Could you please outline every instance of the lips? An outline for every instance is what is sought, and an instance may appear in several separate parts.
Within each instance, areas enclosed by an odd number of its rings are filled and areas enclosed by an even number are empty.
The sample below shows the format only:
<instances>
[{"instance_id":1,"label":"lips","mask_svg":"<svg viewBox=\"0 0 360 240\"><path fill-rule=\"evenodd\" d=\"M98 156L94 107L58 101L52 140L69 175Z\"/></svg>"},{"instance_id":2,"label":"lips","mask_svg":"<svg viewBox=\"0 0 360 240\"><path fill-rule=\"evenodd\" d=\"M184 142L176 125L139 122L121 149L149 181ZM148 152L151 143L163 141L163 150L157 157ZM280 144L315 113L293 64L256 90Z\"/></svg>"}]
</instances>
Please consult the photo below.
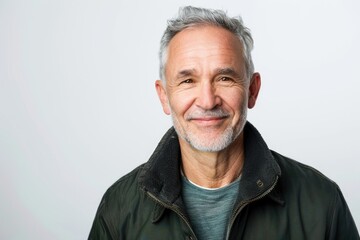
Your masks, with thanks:
<instances>
[{"instance_id":1,"label":"lips","mask_svg":"<svg viewBox=\"0 0 360 240\"><path fill-rule=\"evenodd\" d=\"M200 121L217 121L222 120L229 117L231 115L219 107L218 109L209 110L203 111L205 110L198 109L193 111L186 116L186 120L191 121L191 120Z\"/></svg>"},{"instance_id":2,"label":"lips","mask_svg":"<svg viewBox=\"0 0 360 240\"><path fill-rule=\"evenodd\" d=\"M212 117L210 117L207 116L203 117L194 117L189 119L189 120L196 121L201 121L206 122L217 121L222 120L228 117L227 116L217 117L210 116Z\"/></svg>"},{"instance_id":3,"label":"lips","mask_svg":"<svg viewBox=\"0 0 360 240\"><path fill-rule=\"evenodd\" d=\"M224 119L228 118L228 115L225 115L223 114L219 116L207 116L209 115L201 116L192 116L188 118L188 120L200 126L207 127L217 126L223 123Z\"/></svg>"}]
</instances>

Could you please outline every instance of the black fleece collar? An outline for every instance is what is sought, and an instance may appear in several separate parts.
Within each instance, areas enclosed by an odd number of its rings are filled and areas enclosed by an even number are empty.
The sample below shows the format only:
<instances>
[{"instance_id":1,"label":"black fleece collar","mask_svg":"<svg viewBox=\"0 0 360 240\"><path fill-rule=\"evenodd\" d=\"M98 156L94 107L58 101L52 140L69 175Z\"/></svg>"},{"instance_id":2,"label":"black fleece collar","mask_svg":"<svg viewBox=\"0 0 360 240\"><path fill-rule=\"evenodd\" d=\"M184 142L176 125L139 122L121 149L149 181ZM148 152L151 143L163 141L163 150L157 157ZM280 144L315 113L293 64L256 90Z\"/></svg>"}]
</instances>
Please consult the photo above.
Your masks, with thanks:
<instances>
[{"instance_id":1,"label":"black fleece collar","mask_svg":"<svg viewBox=\"0 0 360 240\"><path fill-rule=\"evenodd\" d=\"M181 180L180 171L181 155L178 137L173 127L165 134L147 163L144 166L139 177L139 184L142 189L149 192L160 200L169 205L175 204L182 208L181 191ZM239 186L239 192L238 201L244 201L252 199L260 195L271 187L281 174L280 167L274 159L269 149L260 134L252 124L247 122L244 128L244 134L245 160L242 173L242 177ZM281 192L277 189L271 192L270 198L282 204Z\"/></svg>"}]
</instances>

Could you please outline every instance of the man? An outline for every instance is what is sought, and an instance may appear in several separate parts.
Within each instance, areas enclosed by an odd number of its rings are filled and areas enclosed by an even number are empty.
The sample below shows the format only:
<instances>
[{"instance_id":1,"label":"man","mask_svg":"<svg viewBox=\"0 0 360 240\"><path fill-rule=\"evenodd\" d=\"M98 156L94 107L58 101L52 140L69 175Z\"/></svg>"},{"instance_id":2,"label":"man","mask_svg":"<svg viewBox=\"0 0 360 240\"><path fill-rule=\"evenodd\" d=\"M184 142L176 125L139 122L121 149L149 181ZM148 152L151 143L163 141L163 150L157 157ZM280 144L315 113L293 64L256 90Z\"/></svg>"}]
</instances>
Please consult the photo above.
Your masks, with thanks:
<instances>
[{"instance_id":1,"label":"man","mask_svg":"<svg viewBox=\"0 0 360 240\"><path fill-rule=\"evenodd\" d=\"M253 239L317 239L359 239L359 235L346 203L337 185L316 170L287 158L269 149L255 127L246 121L247 109L255 106L261 83L260 75L254 71L251 55L253 41L249 30L243 26L241 19L229 18L224 12L190 7L181 8L178 16L170 21L161 41L160 58L160 79L155 84L164 112L172 117L174 127L167 132L148 161L117 181L105 194L98 209L90 234L89 239Z\"/></svg>"}]
</instances>

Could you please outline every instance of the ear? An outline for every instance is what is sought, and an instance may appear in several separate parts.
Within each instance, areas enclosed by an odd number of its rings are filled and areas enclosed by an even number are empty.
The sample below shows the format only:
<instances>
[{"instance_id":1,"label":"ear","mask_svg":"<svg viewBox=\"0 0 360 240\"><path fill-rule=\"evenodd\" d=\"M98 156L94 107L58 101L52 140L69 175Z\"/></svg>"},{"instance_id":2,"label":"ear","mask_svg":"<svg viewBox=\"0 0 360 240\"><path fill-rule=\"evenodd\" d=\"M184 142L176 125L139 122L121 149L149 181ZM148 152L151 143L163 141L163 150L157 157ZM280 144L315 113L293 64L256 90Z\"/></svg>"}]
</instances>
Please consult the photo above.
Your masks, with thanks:
<instances>
[{"instance_id":1,"label":"ear","mask_svg":"<svg viewBox=\"0 0 360 240\"><path fill-rule=\"evenodd\" d=\"M258 95L261 85L261 78L260 74L256 72L256 73L253 74L250 81L249 91L248 106L249 109L253 108L255 105Z\"/></svg>"},{"instance_id":2,"label":"ear","mask_svg":"<svg viewBox=\"0 0 360 240\"><path fill-rule=\"evenodd\" d=\"M155 83L155 87L159 98L162 105L163 110L165 114L170 115L171 113L169 105L169 103L166 91L164 84L162 80L156 80Z\"/></svg>"}]
</instances>

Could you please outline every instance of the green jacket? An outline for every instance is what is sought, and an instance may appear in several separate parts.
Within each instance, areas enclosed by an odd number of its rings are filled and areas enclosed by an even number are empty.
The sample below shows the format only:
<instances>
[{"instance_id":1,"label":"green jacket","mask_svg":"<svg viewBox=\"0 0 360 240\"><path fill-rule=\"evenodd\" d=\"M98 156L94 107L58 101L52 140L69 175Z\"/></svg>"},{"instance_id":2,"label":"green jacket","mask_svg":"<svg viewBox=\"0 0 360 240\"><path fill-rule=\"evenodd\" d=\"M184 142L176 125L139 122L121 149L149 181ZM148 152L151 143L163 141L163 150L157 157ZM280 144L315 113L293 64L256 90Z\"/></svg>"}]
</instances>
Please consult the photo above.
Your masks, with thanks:
<instances>
[{"instance_id":1,"label":"green jacket","mask_svg":"<svg viewBox=\"0 0 360 240\"><path fill-rule=\"evenodd\" d=\"M259 133L251 124L247 123L244 129L245 139L245 160L236 203L228 225L228 233L223 239L271 240L285 240L307 239L320 240L324 239L339 240L351 240L360 239L354 221L338 186L315 169L287 158L269 149ZM184 206L181 195L180 160L180 150L177 135L172 127L165 135L147 163L140 166L125 176L121 178L109 188L103 197L95 217L89 238L102 240L109 239L141 239L145 240L158 239L168 239L172 240L185 239L197 239L193 231Z\"/></svg>"}]
</instances>

